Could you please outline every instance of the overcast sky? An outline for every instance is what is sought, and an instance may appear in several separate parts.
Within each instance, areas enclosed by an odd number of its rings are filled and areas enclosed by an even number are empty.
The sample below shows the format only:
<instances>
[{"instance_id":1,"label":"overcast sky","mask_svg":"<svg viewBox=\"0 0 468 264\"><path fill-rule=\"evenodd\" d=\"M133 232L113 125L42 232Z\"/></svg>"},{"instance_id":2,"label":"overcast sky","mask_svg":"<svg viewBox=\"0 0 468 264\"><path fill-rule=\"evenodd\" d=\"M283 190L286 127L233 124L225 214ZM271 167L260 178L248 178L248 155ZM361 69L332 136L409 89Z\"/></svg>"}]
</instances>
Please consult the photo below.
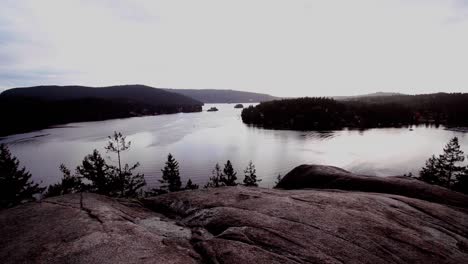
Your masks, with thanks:
<instances>
[{"instance_id":1,"label":"overcast sky","mask_svg":"<svg viewBox=\"0 0 468 264\"><path fill-rule=\"evenodd\" d=\"M448 92L468 92L468 0L201 0L22 0L0 0L0 90L15 87L48 84L75 84L97 86L140 83L157 87L234 89L269 93L278 96L350 95L380 91L409 93Z\"/></svg>"}]
</instances>

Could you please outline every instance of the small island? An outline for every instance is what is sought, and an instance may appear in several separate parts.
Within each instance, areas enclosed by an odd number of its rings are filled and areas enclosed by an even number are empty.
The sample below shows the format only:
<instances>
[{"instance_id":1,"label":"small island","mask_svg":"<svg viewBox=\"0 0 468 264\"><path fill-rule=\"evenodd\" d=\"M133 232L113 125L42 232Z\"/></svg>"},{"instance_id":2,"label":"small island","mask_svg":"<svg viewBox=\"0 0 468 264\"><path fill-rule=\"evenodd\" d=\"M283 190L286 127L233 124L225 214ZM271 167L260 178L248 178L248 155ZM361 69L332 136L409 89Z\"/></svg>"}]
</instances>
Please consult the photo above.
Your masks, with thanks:
<instances>
[{"instance_id":1,"label":"small island","mask_svg":"<svg viewBox=\"0 0 468 264\"><path fill-rule=\"evenodd\" d=\"M236 104L234 107L234 108L239 109L240 109L244 108L243 104Z\"/></svg>"},{"instance_id":2,"label":"small island","mask_svg":"<svg viewBox=\"0 0 468 264\"><path fill-rule=\"evenodd\" d=\"M211 107L211 108L206 111L208 112L213 112L220 111L215 107Z\"/></svg>"}]
</instances>

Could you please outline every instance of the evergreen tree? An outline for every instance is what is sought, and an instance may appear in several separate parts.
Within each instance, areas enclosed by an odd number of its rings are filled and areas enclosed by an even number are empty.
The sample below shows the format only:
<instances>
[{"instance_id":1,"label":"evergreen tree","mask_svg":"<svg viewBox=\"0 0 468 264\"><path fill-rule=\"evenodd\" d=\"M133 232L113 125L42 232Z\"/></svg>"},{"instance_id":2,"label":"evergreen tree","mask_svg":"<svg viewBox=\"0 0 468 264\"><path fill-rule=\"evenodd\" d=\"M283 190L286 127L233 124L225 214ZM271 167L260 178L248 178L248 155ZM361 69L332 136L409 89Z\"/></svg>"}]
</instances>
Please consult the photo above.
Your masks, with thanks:
<instances>
[{"instance_id":1,"label":"evergreen tree","mask_svg":"<svg viewBox=\"0 0 468 264\"><path fill-rule=\"evenodd\" d=\"M225 176L224 179L224 184L227 186L235 186L237 185L236 181L237 179L236 174L237 176L237 172L235 172L231 163L229 159L226 164L223 171Z\"/></svg>"},{"instance_id":2,"label":"evergreen tree","mask_svg":"<svg viewBox=\"0 0 468 264\"><path fill-rule=\"evenodd\" d=\"M244 171L245 175L245 176L243 181L245 186L251 186L258 187L258 182L262 181L257 179L255 166L251 160L248 165Z\"/></svg>"},{"instance_id":3,"label":"evergreen tree","mask_svg":"<svg viewBox=\"0 0 468 264\"><path fill-rule=\"evenodd\" d=\"M162 176L162 180L160 180L160 181L162 185L162 189L168 190L170 192L180 191L181 189L181 182L179 170L179 166L178 162L174 159L173 155L169 153L168 156L165 167L162 170L163 175Z\"/></svg>"},{"instance_id":4,"label":"evergreen tree","mask_svg":"<svg viewBox=\"0 0 468 264\"><path fill-rule=\"evenodd\" d=\"M426 161L426 166L422 168L419 174L419 179L430 184L432 184L441 185L442 181L441 182L442 177L440 167L440 160L433 155L431 155L433 156Z\"/></svg>"},{"instance_id":5,"label":"evergreen tree","mask_svg":"<svg viewBox=\"0 0 468 264\"><path fill-rule=\"evenodd\" d=\"M108 142L107 146L105 148L107 152L113 152L117 154L118 164L118 171L120 175L122 173L121 158L121 153L128 150L130 148L131 142L131 141L126 142L126 137L124 136L119 132L114 131L114 133L112 136L108 136L109 141Z\"/></svg>"},{"instance_id":6,"label":"evergreen tree","mask_svg":"<svg viewBox=\"0 0 468 264\"><path fill-rule=\"evenodd\" d=\"M459 186L458 182L463 175L465 170L463 166L459 166L458 163L464 161L463 151L461 151L460 146L458 142L458 138L454 136L449 142L443 149L444 153L437 158L433 155L430 159L426 161L426 165L420 172L419 179L431 184L440 185L448 188L452 188L454 184Z\"/></svg>"},{"instance_id":7,"label":"evergreen tree","mask_svg":"<svg viewBox=\"0 0 468 264\"><path fill-rule=\"evenodd\" d=\"M119 190L118 181L113 168L109 166L101 155L98 150L95 149L92 154L86 155L80 166L78 166L76 170L78 175L89 181L90 183L83 186L84 190L100 194L111 196L115 196Z\"/></svg>"},{"instance_id":8,"label":"evergreen tree","mask_svg":"<svg viewBox=\"0 0 468 264\"><path fill-rule=\"evenodd\" d=\"M123 197L138 197L143 195L141 189L147 184L144 178L144 174L136 173L132 172L141 164L137 163L130 167L128 164L125 164L123 169L121 173L121 177L116 177L119 182L116 186L122 186L118 189L121 189L120 196Z\"/></svg>"},{"instance_id":9,"label":"evergreen tree","mask_svg":"<svg viewBox=\"0 0 468 264\"><path fill-rule=\"evenodd\" d=\"M34 201L35 197L34 196L43 192L46 188L42 188L31 180L31 175L24 167L20 169L18 159L12 155L6 145L0 143L0 208L8 208L22 203L28 201Z\"/></svg>"},{"instance_id":10,"label":"evergreen tree","mask_svg":"<svg viewBox=\"0 0 468 264\"><path fill-rule=\"evenodd\" d=\"M141 164L137 163L132 166L126 164L122 167L121 156L122 152L129 150L131 143L130 141L126 142L126 137L119 132L115 131L113 135L108 137L109 139L107 146L105 148L107 152L112 152L117 154L118 168L112 167L114 172L114 181L113 187L118 187L120 191L119 196L124 197L129 197L137 195L142 187L146 185L145 179L143 174L133 174L133 170L135 170Z\"/></svg>"},{"instance_id":11,"label":"evergreen tree","mask_svg":"<svg viewBox=\"0 0 468 264\"><path fill-rule=\"evenodd\" d=\"M210 177L208 182L205 186L205 188L214 188L218 187L225 186L225 176L221 170L221 169L218 163L215 166L214 170L212 172L212 177Z\"/></svg>"},{"instance_id":12,"label":"evergreen tree","mask_svg":"<svg viewBox=\"0 0 468 264\"><path fill-rule=\"evenodd\" d=\"M455 190L463 193L468 194L468 166L466 166L461 173L457 174L456 179L456 181L453 187L454 187Z\"/></svg>"},{"instance_id":13,"label":"evergreen tree","mask_svg":"<svg viewBox=\"0 0 468 264\"><path fill-rule=\"evenodd\" d=\"M441 181L444 186L450 188L453 184L457 175L463 171L463 167L457 165L457 163L464 161L464 155L463 151L461 151L457 136L450 140L450 141L444 148L444 154L440 155L439 158L440 163L440 167L443 172Z\"/></svg>"},{"instance_id":14,"label":"evergreen tree","mask_svg":"<svg viewBox=\"0 0 468 264\"><path fill-rule=\"evenodd\" d=\"M199 187L197 184L193 184L191 179L189 179L186 184L185 188L183 189L190 190L194 190L199 188Z\"/></svg>"},{"instance_id":15,"label":"evergreen tree","mask_svg":"<svg viewBox=\"0 0 468 264\"><path fill-rule=\"evenodd\" d=\"M61 164L59 168L63 175L61 182L56 184L50 185L47 190L47 191L44 195L44 197L49 197L62 195L70 193L74 193L79 192L82 190L82 185L83 185L80 177L75 175L72 175L70 170L63 164Z\"/></svg>"}]
</instances>

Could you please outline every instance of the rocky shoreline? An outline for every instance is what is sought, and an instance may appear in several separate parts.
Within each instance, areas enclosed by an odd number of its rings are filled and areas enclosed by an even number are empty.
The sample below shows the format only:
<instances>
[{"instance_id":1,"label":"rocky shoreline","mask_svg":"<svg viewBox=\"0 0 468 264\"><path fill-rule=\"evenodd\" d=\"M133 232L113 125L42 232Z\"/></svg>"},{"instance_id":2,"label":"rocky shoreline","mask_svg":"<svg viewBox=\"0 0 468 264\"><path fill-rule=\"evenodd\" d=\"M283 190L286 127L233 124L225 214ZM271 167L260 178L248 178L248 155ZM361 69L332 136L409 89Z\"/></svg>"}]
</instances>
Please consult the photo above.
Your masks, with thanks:
<instances>
[{"instance_id":1,"label":"rocky shoreline","mask_svg":"<svg viewBox=\"0 0 468 264\"><path fill-rule=\"evenodd\" d=\"M0 259L5 263L257 263L464 263L468 260L468 197L447 192L457 197L456 203L448 204L428 196L418 198L388 193L383 190L376 192L369 190L343 190L330 183L316 189L293 190L237 187L224 187L172 193L137 201L110 198L94 194L73 194L46 199L40 202L26 204L0 212ZM313 178L317 175L309 168L306 178ZM349 182L354 177L343 172ZM323 171L331 167L322 167L317 171ZM321 179L328 178L322 174Z\"/></svg>"}]
</instances>

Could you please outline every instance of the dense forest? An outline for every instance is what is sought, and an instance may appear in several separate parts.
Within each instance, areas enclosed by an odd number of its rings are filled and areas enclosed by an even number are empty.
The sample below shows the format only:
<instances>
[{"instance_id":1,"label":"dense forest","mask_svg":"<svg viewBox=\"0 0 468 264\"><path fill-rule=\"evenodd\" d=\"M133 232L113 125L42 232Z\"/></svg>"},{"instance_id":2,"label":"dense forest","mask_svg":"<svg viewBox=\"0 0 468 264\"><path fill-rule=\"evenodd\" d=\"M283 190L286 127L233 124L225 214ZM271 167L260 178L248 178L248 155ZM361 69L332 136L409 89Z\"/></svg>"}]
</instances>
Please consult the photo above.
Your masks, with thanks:
<instances>
[{"instance_id":1,"label":"dense forest","mask_svg":"<svg viewBox=\"0 0 468 264\"><path fill-rule=\"evenodd\" d=\"M349 100L364 99L370 97L383 97L399 95L406 95L401 93L383 92L374 92L376 93L364 94L349 96L334 96L331 98L338 100Z\"/></svg>"},{"instance_id":2,"label":"dense forest","mask_svg":"<svg viewBox=\"0 0 468 264\"><path fill-rule=\"evenodd\" d=\"M280 100L262 103L256 106L244 109L242 113L242 119L244 123L275 129L290 129L301 130L354 128L391 127L425 123L438 124L449 126L461 126L468 125L468 94L453 94L437 93L439 94L413 95L373 96L339 101L329 98L304 98Z\"/></svg>"},{"instance_id":3,"label":"dense forest","mask_svg":"<svg viewBox=\"0 0 468 264\"><path fill-rule=\"evenodd\" d=\"M185 96L146 86L133 85L131 86L120 86L101 88L94 88L78 86L61 87L57 86L47 86L11 89L0 94L0 136L45 128L49 126L73 122L94 121L145 115L166 114L181 112L194 112L201 111L203 103Z\"/></svg>"}]
</instances>

